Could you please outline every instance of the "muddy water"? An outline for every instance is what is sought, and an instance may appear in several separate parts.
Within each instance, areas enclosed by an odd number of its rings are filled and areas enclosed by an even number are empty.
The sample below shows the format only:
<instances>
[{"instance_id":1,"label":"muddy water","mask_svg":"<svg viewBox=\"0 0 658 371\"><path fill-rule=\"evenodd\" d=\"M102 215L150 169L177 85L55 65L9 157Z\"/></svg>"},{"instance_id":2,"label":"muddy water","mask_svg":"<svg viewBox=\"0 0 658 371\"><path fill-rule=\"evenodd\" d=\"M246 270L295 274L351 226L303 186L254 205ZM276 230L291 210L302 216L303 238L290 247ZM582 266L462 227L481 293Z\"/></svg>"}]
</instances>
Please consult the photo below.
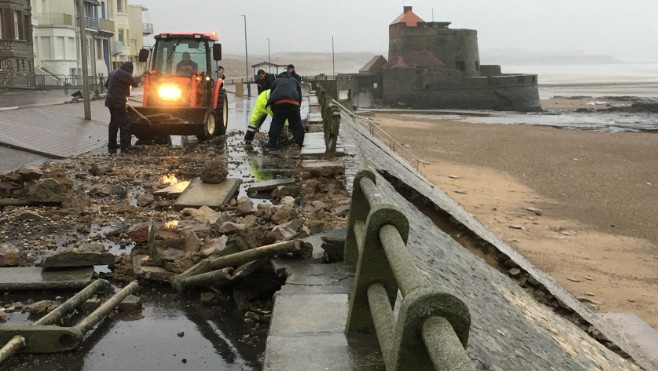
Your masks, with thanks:
<instances>
[{"instance_id":1,"label":"muddy water","mask_svg":"<svg viewBox=\"0 0 658 371\"><path fill-rule=\"evenodd\" d=\"M199 304L197 295L185 296L159 287L156 289L142 289L141 295L144 301L143 312L135 315L120 313L113 318L103 322L88 334L78 351L52 355L16 355L3 366L2 370L85 370L89 371L124 370L203 370L207 369L222 370L258 370L261 366L264 345L257 341L254 346L246 343L245 337L248 333L237 310L228 298L224 298L219 306L210 307ZM13 313L8 322L12 324L26 324L31 322L24 313ZM56 294L47 293L40 295L53 300ZM22 299L26 301L33 295L25 295ZM21 299L12 295L12 299Z\"/></svg>"}]
</instances>

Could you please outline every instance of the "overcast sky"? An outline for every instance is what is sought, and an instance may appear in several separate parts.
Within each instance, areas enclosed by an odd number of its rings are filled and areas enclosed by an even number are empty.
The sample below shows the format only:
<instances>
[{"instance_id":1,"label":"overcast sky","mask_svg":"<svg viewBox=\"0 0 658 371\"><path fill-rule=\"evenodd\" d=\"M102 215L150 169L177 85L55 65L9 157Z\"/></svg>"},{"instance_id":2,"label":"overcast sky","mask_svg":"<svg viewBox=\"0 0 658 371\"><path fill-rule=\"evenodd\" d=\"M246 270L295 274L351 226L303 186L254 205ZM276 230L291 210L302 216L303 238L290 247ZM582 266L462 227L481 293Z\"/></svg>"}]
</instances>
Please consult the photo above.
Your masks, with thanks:
<instances>
[{"instance_id":1,"label":"overcast sky","mask_svg":"<svg viewBox=\"0 0 658 371\"><path fill-rule=\"evenodd\" d=\"M275 1L253 0L129 0L129 4L140 4L146 6L156 32L183 30L218 31L225 54L244 55L244 25L241 13L247 16L249 54L267 55L269 37L272 53L286 51L331 52L331 37L334 36L336 52L349 52L366 51L386 54L388 47L388 24L402 12L403 4L413 6L414 12L426 21L436 20L452 22L451 28L468 28L478 30L480 50L505 49L518 49L530 51L575 51L590 54L612 55L623 61L658 61L658 0L455 0L451 1L427 0L285 0Z\"/></svg>"}]
</instances>

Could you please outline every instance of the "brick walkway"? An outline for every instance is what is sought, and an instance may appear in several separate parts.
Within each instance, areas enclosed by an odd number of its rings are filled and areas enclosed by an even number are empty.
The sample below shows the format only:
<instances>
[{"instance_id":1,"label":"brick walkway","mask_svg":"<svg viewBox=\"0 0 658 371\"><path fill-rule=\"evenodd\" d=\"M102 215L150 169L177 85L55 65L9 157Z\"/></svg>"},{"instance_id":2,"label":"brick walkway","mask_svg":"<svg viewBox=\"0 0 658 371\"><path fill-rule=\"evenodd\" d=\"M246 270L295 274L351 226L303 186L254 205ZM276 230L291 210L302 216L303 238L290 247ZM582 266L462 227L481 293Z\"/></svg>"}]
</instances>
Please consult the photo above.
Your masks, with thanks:
<instances>
[{"instance_id":1,"label":"brick walkway","mask_svg":"<svg viewBox=\"0 0 658 371\"><path fill-rule=\"evenodd\" d=\"M84 120L83 103L65 104L4 111L0 111L0 144L51 157L68 157L91 151L107 145L107 125L109 121L109 112L104 106L104 102L100 100L91 102L92 120L88 121Z\"/></svg>"}]
</instances>

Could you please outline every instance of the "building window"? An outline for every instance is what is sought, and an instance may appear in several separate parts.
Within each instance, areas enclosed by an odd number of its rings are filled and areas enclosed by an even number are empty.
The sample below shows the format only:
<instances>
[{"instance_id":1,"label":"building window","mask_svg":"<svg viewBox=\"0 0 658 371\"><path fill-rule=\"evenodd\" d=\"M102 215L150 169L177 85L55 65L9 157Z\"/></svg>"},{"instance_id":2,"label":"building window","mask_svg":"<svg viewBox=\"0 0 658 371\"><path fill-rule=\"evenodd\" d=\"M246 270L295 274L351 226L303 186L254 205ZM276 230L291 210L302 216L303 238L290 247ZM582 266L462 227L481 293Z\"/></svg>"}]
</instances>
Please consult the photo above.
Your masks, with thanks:
<instances>
[{"instance_id":1,"label":"building window","mask_svg":"<svg viewBox=\"0 0 658 371\"><path fill-rule=\"evenodd\" d=\"M123 0L117 0L117 11L119 12L123 12Z\"/></svg>"},{"instance_id":2,"label":"building window","mask_svg":"<svg viewBox=\"0 0 658 371\"><path fill-rule=\"evenodd\" d=\"M478 71L480 70L480 63L479 61L475 61L475 70Z\"/></svg>"},{"instance_id":3,"label":"building window","mask_svg":"<svg viewBox=\"0 0 658 371\"><path fill-rule=\"evenodd\" d=\"M123 43L124 39L124 30L120 28L118 31L118 40Z\"/></svg>"},{"instance_id":4,"label":"building window","mask_svg":"<svg viewBox=\"0 0 658 371\"><path fill-rule=\"evenodd\" d=\"M3 21L3 13L0 9L0 40L4 39L4 31L3 26L4 28Z\"/></svg>"},{"instance_id":5,"label":"building window","mask_svg":"<svg viewBox=\"0 0 658 371\"><path fill-rule=\"evenodd\" d=\"M464 61L456 61L456 69L458 69L460 71L465 71L466 69L466 65Z\"/></svg>"},{"instance_id":6,"label":"building window","mask_svg":"<svg viewBox=\"0 0 658 371\"><path fill-rule=\"evenodd\" d=\"M13 14L14 38L15 40L19 40L23 39L22 28L22 17L19 11L14 11Z\"/></svg>"}]
</instances>

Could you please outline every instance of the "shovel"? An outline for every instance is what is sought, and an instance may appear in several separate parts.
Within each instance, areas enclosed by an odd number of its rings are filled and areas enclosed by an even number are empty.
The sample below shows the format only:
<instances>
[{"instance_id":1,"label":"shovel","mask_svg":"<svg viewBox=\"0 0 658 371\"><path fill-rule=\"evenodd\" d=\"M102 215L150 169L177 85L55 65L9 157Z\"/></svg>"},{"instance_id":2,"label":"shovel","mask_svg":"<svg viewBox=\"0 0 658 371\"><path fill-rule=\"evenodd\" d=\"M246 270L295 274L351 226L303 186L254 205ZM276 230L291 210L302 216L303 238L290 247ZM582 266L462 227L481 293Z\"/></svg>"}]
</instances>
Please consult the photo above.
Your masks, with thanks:
<instances>
[{"instance_id":1,"label":"shovel","mask_svg":"<svg viewBox=\"0 0 658 371\"><path fill-rule=\"evenodd\" d=\"M132 106L129 104L127 104L127 107L135 113L141 119L148 123L150 127L152 124L152 123L147 117L142 114Z\"/></svg>"}]
</instances>

